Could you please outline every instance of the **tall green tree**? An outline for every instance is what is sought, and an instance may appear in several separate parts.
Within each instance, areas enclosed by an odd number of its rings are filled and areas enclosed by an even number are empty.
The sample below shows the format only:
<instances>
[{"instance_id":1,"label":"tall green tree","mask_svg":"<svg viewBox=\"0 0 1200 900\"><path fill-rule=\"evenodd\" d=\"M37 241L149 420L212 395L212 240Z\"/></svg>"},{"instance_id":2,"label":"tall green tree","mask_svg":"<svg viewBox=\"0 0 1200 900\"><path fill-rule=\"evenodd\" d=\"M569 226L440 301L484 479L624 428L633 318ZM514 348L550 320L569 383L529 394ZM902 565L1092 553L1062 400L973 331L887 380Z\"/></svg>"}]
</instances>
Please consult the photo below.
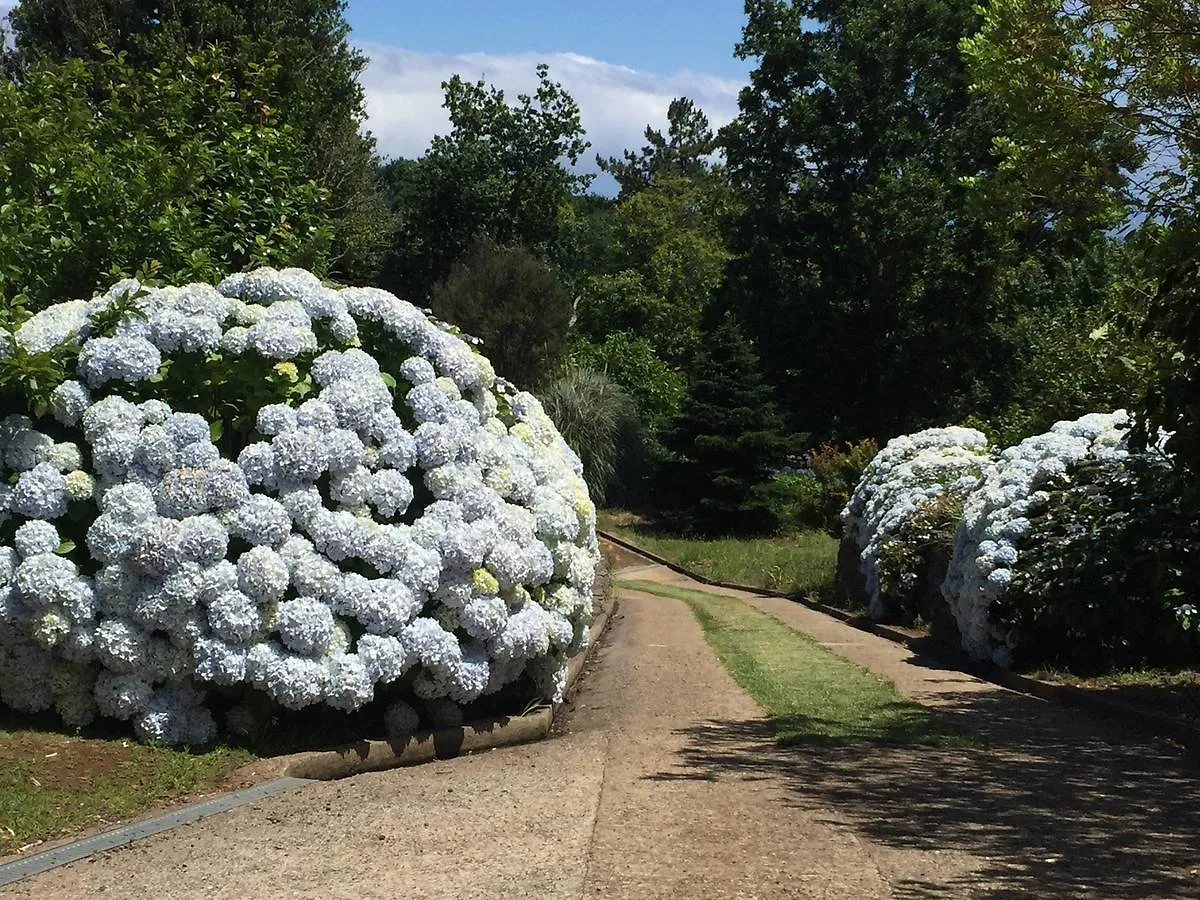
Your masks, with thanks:
<instances>
[{"instance_id":1,"label":"tall green tree","mask_svg":"<svg viewBox=\"0 0 1200 900\"><path fill-rule=\"evenodd\" d=\"M423 296L447 275L453 263L480 237L502 245L520 245L556 265L571 258L575 237L574 201L591 180L572 168L588 147L577 104L560 84L551 80L547 65L537 66L538 88L531 94L520 94L511 105L502 91L481 82L467 82L456 75L442 85L452 128L449 134L436 136L427 152L416 162L393 163L387 176L394 197L403 201L397 211L400 223L386 273L387 285L412 297Z\"/></svg>"},{"instance_id":2,"label":"tall green tree","mask_svg":"<svg viewBox=\"0 0 1200 900\"><path fill-rule=\"evenodd\" d=\"M693 180L710 178L715 172L710 158L717 147L716 136L705 113L688 97L673 99L668 108L668 127L666 135L647 124L644 134L647 143L639 150L624 150L622 158L597 156L597 162L601 170L611 174L620 186L620 199L625 199L650 186L657 175L672 174Z\"/></svg>"},{"instance_id":3,"label":"tall green tree","mask_svg":"<svg viewBox=\"0 0 1200 900\"><path fill-rule=\"evenodd\" d=\"M0 80L0 305L11 315L16 307L35 310L64 299L83 298L152 262L172 281L209 280L255 265L300 265L324 272L334 225L327 212L325 188L305 176L307 158L298 134L271 114L273 72L251 68L237 87L223 75L220 56L210 51L162 62L155 70L136 70L123 54L108 54L95 63L38 61L24 70L21 83Z\"/></svg>"},{"instance_id":4,"label":"tall green tree","mask_svg":"<svg viewBox=\"0 0 1200 900\"><path fill-rule=\"evenodd\" d=\"M695 360L690 387L679 417L666 442L676 459L667 465L662 481L661 505L689 529L704 534L772 532L778 526L766 488L775 469L783 463L786 447L771 387L764 379L756 354L731 313L718 316L706 330L707 338Z\"/></svg>"},{"instance_id":5,"label":"tall green tree","mask_svg":"<svg viewBox=\"0 0 1200 900\"><path fill-rule=\"evenodd\" d=\"M106 51L125 52L132 68L143 73L163 64L179 64L189 55L212 45L221 53L221 74L235 90L260 85L264 65L270 64L273 117L296 132L305 155L304 180L314 180L326 190L325 211L336 222L331 253L333 274L347 280L363 280L375 275L394 226L381 186L373 138L361 132L366 110L359 80L367 59L349 43L344 0L140 0L23 0L13 11L16 74L40 60L78 59L101 62Z\"/></svg>"},{"instance_id":6,"label":"tall green tree","mask_svg":"<svg viewBox=\"0 0 1200 900\"><path fill-rule=\"evenodd\" d=\"M1186 468L1200 473L1200 316L1196 313L1200 289L1200 258L1195 240L1200 233L1200 116L1196 101L1200 80L1200 13L1195 4L1156 0L1095 0L1062 4L1048 0L998 0L988 5L979 33L962 43L978 93L991 97L1005 112L1005 132L997 144L1004 157L998 179L1002 192L1012 180L1029 186L1027 194L1042 198L1051 215L1079 227L1135 229L1146 250L1148 270L1155 273L1145 326L1146 334L1161 341L1136 435L1143 443L1155 442L1159 428L1172 434L1167 445Z\"/></svg>"},{"instance_id":7,"label":"tall green tree","mask_svg":"<svg viewBox=\"0 0 1200 900\"><path fill-rule=\"evenodd\" d=\"M1002 248L1011 235L997 236L969 202L961 177L993 169L995 120L985 103L973 95L957 44L980 23L972 0L902 0L881 4L872 0L747 0L748 21L737 54L758 63L739 99L739 116L722 133L730 177L743 196L745 208L731 230L729 294L759 346L768 375L782 387L795 428L819 438L890 435L961 415L988 402L991 377L1004 365L1004 349L989 327L1007 313L993 287Z\"/></svg>"}]
</instances>

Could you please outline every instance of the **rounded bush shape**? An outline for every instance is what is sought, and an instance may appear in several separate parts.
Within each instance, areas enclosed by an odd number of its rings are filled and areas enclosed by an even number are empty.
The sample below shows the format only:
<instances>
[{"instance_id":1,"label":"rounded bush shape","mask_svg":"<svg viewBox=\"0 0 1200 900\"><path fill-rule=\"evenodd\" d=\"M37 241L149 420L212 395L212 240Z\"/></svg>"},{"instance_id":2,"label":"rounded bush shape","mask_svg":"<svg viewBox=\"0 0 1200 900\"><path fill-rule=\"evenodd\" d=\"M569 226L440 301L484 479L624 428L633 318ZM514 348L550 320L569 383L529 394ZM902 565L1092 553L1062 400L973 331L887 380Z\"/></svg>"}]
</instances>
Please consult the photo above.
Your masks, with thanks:
<instances>
[{"instance_id":1,"label":"rounded bush shape","mask_svg":"<svg viewBox=\"0 0 1200 900\"><path fill-rule=\"evenodd\" d=\"M0 421L0 701L20 711L55 707L73 725L98 714L130 720L138 737L169 743L205 744L217 734L207 703L210 686L220 686L224 697L258 688L288 710L321 703L348 713L372 701L376 687L413 673L408 703L440 722L453 720L459 707L527 676L547 700L560 699L567 657L580 649L591 612L591 585L597 557L595 515L578 462L534 397L498 380L490 364L452 329L386 292L371 288L333 289L305 271L260 269L210 285L151 288L126 280L92 301L71 301L43 311L0 340L1 354L15 344L75 366L71 377L43 389L44 421L13 414ZM407 725L411 715L394 713L392 726Z\"/></svg>"},{"instance_id":2,"label":"rounded bush shape","mask_svg":"<svg viewBox=\"0 0 1200 900\"><path fill-rule=\"evenodd\" d=\"M949 568L941 589L958 624L964 649L973 657L1010 666L1017 636L996 627L989 617L989 607L1011 582L1019 562L1021 542L1031 529L1030 516L1043 508L1049 497L1048 488L1067 486L1074 467L1085 460L1116 461L1129 455L1126 445L1129 416L1123 409L1109 414L1091 413L1076 420L1057 422L1048 433L1028 438L1002 452L997 460L986 467L978 487L966 498Z\"/></svg>"},{"instance_id":3,"label":"rounded bush shape","mask_svg":"<svg viewBox=\"0 0 1200 900\"><path fill-rule=\"evenodd\" d=\"M841 515L845 536L855 540L860 550L860 568L865 578L869 599L868 613L875 619L882 618L888 611L880 589L884 576L904 588L917 579L916 567L911 565L898 572L885 572L882 555L892 542L903 541L904 528L926 505L950 492L963 494L977 487L982 469L990 460L987 438L977 430L960 427L930 429L892 439L867 467ZM914 562L919 558L918 548L904 548L911 552L898 554Z\"/></svg>"}]
</instances>

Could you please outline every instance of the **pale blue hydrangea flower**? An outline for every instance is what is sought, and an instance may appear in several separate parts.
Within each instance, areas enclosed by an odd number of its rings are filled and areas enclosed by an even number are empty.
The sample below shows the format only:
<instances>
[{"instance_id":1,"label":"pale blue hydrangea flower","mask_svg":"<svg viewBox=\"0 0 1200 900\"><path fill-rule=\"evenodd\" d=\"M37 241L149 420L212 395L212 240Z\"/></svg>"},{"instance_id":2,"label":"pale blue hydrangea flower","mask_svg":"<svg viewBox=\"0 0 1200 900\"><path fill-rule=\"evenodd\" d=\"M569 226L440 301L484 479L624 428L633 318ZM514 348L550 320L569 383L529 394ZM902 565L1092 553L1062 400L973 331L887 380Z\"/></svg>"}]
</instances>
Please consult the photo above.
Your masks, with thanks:
<instances>
[{"instance_id":1,"label":"pale blue hydrangea flower","mask_svg":"<svg viewBox=\"0 0 1200 900\"><path fill-rule=\"evenodd\" d=\"M162 361L160 350L146 338L131 335L123 336L119 335L111 338L99 337L88 340L79 356L78 371L82 379L93 389L100 387L112 381L138 382L148 379L157 373Z\"/></svg>"},{"instance_id":2,"label":"pale blue hydrangea flower","mask_svg":"<svg viewBox=\"0 0 1200 900\"><path fill-rule=\"evenodd\" d=\"M139 674L133 673L119 673L106 670L101 670L97 677L94 688L94 697L100 714L112 718L126 720L149 707L154 692L152 685Z\"/></svg>"},{"instance_id":3,"label":"pale blue hydrangea flower","mask_svg":"<svg viewBox=\"0 0 1200 900\"><path fill-rule=\"evenodd\" d=\"M291 532L292 519L287 510L281 503L265 495L255 494L229 514L229 532L254 545L277 545L286 539Z\"/></svg>"},{"instance_id":4,"label":"pale blue hydrangea flower","mask_svg":"<svg viewBox=\"0 0 1200 900\"><path fill-rule=\"evenodd\" d=\"M95 636L95 651L97 660L106 668L114 672L131 673L139 671L146 663L149 644L149 635L145 630L131 621L117 618L108 618L98 624Z\"/></svg>"},{"instance_id":5,"label":"pale blue hydrangea flower","mask_svg":"<svg viewBox=\"0 0 1200 900\"><path fill-rule=\"evenodd\" d=\"M203 696L187 682L163 686L155 690L154 695L146 710L136 715L133 720L135 733L141 740L169 745L183 745L202 747L212 743L217 734L216 724L209 710L203 706Z\"/></svg>"},{"instance_id":6,"label":"pale blue hydrangea flower","mask_svg":"<svg viewBox=\"0 0 1200 900\"><path fill-rule=\"evenodd\" d=\"M417 658L407 645L394 636L366 633L358 639L356 651L370 678L374 682L387 684L398 679L416 664Z\"/></svg>"},{"instance_id":7,"label":"pale blue hydrangea flower","mask_svg":"<svg viewBox=\"0 0 1200 900\"><path fill-rule=\"evenodd\" d=\"M63 425L70 427L78 424L84 412L91 404L91 396L86 386L76 380L69 380L63 382L55 388L51 395L51 409L55 418Z\"/></svg>"},{"instance_id":8,"label":"pale blue hydrangea flower","mask_svg":"<svg viewBox=\"0 0 1200 900\"><path fill-rule=\"evenodd\" d=\"M38 554L53 553L62 542L56 527L51 522L34 519L27 521L17 528L13 541L13 546L18 554L23 557L30 557Z\"/></svg>"},{"instance_id":9,"label":"pale blue hydrangea flower","mask_svg":"<svg viewBox=\"0 0 1200 900\"><path fill-rule=\"evenodd\" d=\"M405 360L400 366L398 371L400 377L415 386L431 382L437 377L433 365L427 360L419 356L413 356Z\"/></svg>"},{"instance_id":10,"label":"pale blue hydrangea flower","mask_svg":"<svg viewBox=\"0 0 1200 900\"><path fill-rule=\"evenodd\" d=\"M218 637L231 643L245 643L263 627L263 620L259 609L255 601L240 590L227 590L213 599L208 606L208 622L213 633Z\"/></svg>"},{"instance_id":11,"label":"pale blue hydrangea flower","mask_svg":"<svg viewBox=\"0 0 1200 900\"><path fill-rule=\"evenodd\" d=\"M385 469L375 473L368 487L365 498L383 518L390 519L405 513L414 498L414 491L411 483L403 473L394 469Z\"/></svg>"},{"instance_id":12,"label":"pale blue hydrangea flower","mask_svg":"<svg viewBox=\"0 0 1200 900\"><path fill-rule=\"evenodd\" d=\"M284 645L292 651L305 655L320 655L326 650L332 637L335 623L333 613L327 605L309 596L280 603L273 625Z\"/></svg>"},{"instance_id":13,"label":"pale blue hydrangea flower","mask_svg":"<svg viewBox=\"0 0 1200 900\"><path fill-rule=\"evenodd\" d=\"M279 435L297 428L297 415L296 411L282 404L272 404L263 407L258 411L256 421L256 428L262 434L270 436Z\"/></svg>"},{"instance_id":14,"label":"pale blue hydrangea flower","mask_svg":"<svg viewBox=\"0 0 1200 900\"><path fill-rule=\"evenodd\" d=\"M319 399L313 399L305 402L296 409L296 418L298 426L315 428L321 431L328 431L338 427L338 420L336 411L330 405Z\"/></svg>"},{"instance_id":15,"label":"pale blue hydrangea flower","mask_svg":"<svg viewBox=\"0 0 1200 900\"><path fill-rule=\"evenodd\" d=\"M198 638L193 647L193 657L195 665L195 673L198 678L220 685L234 685L244 680L246 672L246 649L242 646L231 644L213 636Z\"/></svg>"},{"instance_id":16,"label":"pale blue hydrangea flower","mask_svg":"<svg viewBox=\"0 0 1200 900\"><path fill-rule=\"evenodd\" d=\"M301 428L297 427L279 434L273 438L271 444L275 459L277 479L282 482L302 483L316 481L328 468L330 459L328 444L324 433L313 428Z\"/></svg>"},{"instance_id":17,"label":"pale blue hydrangea flower","mask_svg":"<svg viewBox=\"0 0 1200 900\"><path fill-rule=\"evenodd\" d=\"M261 486L268 490L273 490L277 487L275 474L276 468L274 453L270 444L262 441L245 446L238 456L238 464L244 473L249 484L255 486Z\"/></svg>"},{"instance_id":18,"label":"pale blue hydrangea flower","mask_svg":"<svg viewBox=\"0 0 1200 900\"><path fill-rule=\"evenodd\" d=\"M240 556L237 562L238 588L249 597L261 604L279 600L284 594L289 586L290 576L287 564L279 554L265 546L256 546Z\"/></svg>"},{"instance_id":19,"label":"pale blue hydrangea flower","mask_svg":"<svg viewBox=\"0 0 1200 900\"><path fill-rule=\"evenodd\" d=\"M330 707L348 712L354 711L372 700L374 696L374 684L361 660L355 654L337 654L326 659L327 677L325 692L325 701Z\"/></svg>"}]
</instances>

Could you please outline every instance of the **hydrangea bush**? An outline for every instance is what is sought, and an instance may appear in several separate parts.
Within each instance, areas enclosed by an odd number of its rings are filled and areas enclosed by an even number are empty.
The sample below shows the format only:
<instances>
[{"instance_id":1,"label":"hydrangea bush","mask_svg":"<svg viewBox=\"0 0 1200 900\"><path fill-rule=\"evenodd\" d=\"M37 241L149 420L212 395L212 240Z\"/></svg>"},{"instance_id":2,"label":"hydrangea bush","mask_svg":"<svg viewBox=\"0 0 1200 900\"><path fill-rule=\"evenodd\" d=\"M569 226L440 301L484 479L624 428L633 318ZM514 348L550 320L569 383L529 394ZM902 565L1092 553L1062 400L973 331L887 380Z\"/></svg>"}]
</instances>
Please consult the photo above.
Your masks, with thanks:
<instances>
[{"instance_id":1,"label":"hydrangea bush","mask_svg":"<svg viewBox=\"0 0 1200 900\"><path fill-rule=\"evenodd\" d=\"M855 541L860 552L860 569L865 579L869 599L868 614L878 620L888 615L898 600L914 591L924 559L919 531L907 527L917 519L919 512L947 495L962 496L975 488L985 465L990 462L988 439L978 430L956 427L930 429L892 439L869 463L842 513L844 536Z\"/></svg>"},{"instance_id":2,"label":"hydrangea bush","mask_svg":"<svg viewBox=\"0 0 1200 900\"><path fill-rule=\"evenodd\" d=\"M597 552L594 515L578 462L536 400L497 378L490 364L456 330L381 289L328 287L303 270L259 270L210 285L151 288L126 280L92 301L60 302L0 337L0 386L29 409L0 421L0 702L18 711L56 710L67 725L82 726L99 716L130 721L140 739L204 745L218 733L213 709L228 709L228 728L249 733L258 709L323 707L349 713L377 700L393 733L413 730L421 708L428 723L459 722L462 706L524 680L547 701L562 698L566 662L586 641Z\"/></svg>"},{"instance_id":3,"label":"hydrangea bush","mask_svg":"<svg viewBox=\"0 0 1200 900\"><path fill-rule=\"evenodd\" d=\"M1056 423L1048 433L1031 437L1002 452L998 460L987 467L979 486L966 498L950 564L942 590L958 624L964 649L973 657L1009 666L1017 635L993 622L988 608L1011 583L1023 540L1032 528L1031 517L1046 506L1050 490L1067 483L1074 468L1086 460L1116 461L1127 456L1126 440L1129 417L1123 409L1109 414L1093 413L1075 420Z\"/></svg>"}]
</instances>

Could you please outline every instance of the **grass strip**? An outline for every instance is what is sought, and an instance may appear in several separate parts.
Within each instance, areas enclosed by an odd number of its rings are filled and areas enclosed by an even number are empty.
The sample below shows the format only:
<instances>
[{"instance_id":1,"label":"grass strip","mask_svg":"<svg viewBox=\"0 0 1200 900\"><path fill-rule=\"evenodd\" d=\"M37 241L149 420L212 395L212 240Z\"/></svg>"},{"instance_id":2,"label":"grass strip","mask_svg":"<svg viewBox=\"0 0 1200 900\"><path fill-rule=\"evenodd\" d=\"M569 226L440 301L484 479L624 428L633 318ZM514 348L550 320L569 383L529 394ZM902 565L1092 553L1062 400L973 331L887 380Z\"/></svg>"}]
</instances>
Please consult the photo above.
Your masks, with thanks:
<instances>
[{"instance_id":1,"label":"grass strip","mask_svg":"<svg viewBox=\"0 0 1200 900\"><path fill-rule=\"evenodd\" d=\"M705 539L671 536L656 531L619 523L614 517L601 515L601 527L692 572L713 580L809 596L825 595L831 591L835 578L838 544L834 538L822 532L805 532L777 537L749 539L727 538Z\"/></svg>"},{"instance_id":2,"label":"grass strip","mask_svg":"<svg viewBox=\"0 0 1200 900\"><path fill-rule=\"evenodd\" d=\"M162 747L140 746L128 741L74 738L56 734L22 731L0 731L0 755L5 759L0 771L0 855L8 855L32 843L80 832L95 826L130 819L188 795L211 788L234 769L254 759L248 752L221 747L200 755Z\"/></svg>"},{"instance_id":3,"label":"grass strip","mask_svg":"<svg viewBox=\"0 0 1200 900\"><path fill-rule=\"evenodd\" d=\"M618 581L617 587L681 600L690 607L703 629L705 637L734 679L767 711L778 741L782 746L819 742L867 742L972 746L972 742L924 706L902 699L890 682L824 648L808 637L736 598L639 580Z\"/></svg>"}]
</instances>

